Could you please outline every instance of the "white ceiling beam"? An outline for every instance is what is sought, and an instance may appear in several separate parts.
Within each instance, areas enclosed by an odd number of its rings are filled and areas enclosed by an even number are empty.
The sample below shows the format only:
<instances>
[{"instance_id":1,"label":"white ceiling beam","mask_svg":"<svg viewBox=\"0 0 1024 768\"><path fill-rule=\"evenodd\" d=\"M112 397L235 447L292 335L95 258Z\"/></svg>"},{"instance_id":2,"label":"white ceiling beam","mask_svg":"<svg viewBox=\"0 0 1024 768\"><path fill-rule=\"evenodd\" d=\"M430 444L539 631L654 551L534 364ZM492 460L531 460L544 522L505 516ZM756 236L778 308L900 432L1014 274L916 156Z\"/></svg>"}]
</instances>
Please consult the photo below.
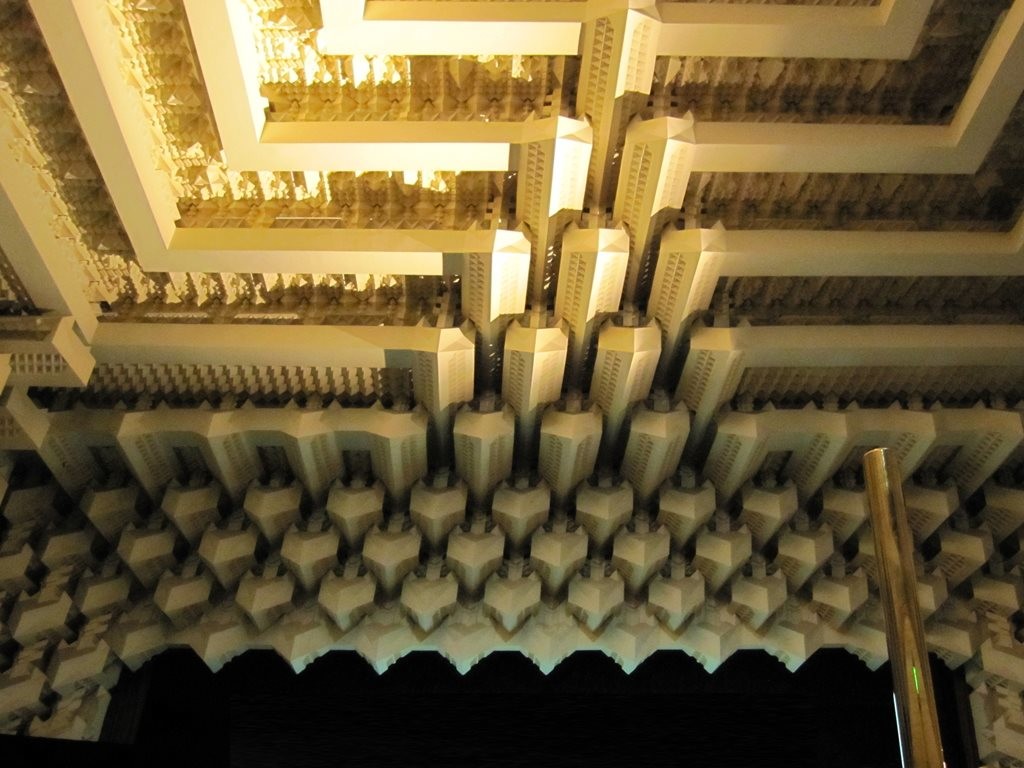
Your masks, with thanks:
<instances>
[{"instance_id":1,"label":"white ceiling beam","mask_svg":"<svg viewBox=\"0 0 1024 768\"><path fill-rule=\"evenodd\" d=\"M185 8L214 116L227 161L233 169L286 171L324 169L355 171L399 170L426 167L451 171L506 171L509 167L511 146L524 141L524 124L515 122L326 121L270 123L266 117L267 99L260 94L259 64L250 17L244 5L226 0L186 0Z\"/></svg>"},{"instance_id":2,"label":"white ceiling beam","mask_svg":"<svg viewBox=\"0 0 1024 768\"><path fill-rule=\"evenodd\" d=\"M80 255L76 250L85 246L66 236L67 211L54 196L42 177L25 156L15 150L25 140L8 109L0 109L0 145L10 149L0 153L0 243L6 256L35 305L40 308L72 316L85 339L90 338L96 327L95 310L83 292Z\"/></svg>"},{"instance_id":3,"label":"white ceiling beam","mask_svg":"<svg viewBox=\"0 0 1024 768\"><path fill-rule=\"evenodd\" d=\"M323 27L317 34L317 49L331 55L508 55L577 55L583 22L597 15L628 6L601 0L586 2L515 2L495 3L386 0L320 0ZM935 0L884 0L874 7L836 7L757 5L735 6L688 2L658 2L655 10L663 23L657 51L659 55L692 56L733 56L874 59L906 59L911 56Z\"/></svg>"},{"instance_id":4,"label":"white ceiling beam","mask_svg":"<svg viewBox=\"0 0 1024 768\"><path fill-rule=\"evenodd\" d=\"M411 351L436 352L456 333L463 347L472 349L472 343L457 329L441 329L422 326L335 326L239 324L133 323L108 322L100 324L91 349L98 364L165 364L230 366L237 365L284 367L293 366L317 366L382 368L388 365L389 353Z\"/></svg>"},{"instance_id":5,"label":"white ceiling beam","mask_svg":"<svg viewBox=\"0 0 1024 768\"><path fill-rule=\"evenodd\" d=\"M331 55L385 55L389 54L412 55L577 55L585 4L570 2L517 2L494 4L463 2L424 2L422 8L410 7L421 3L383 2L365 2L361 0L321 0L320 5L324 26L317 34L317 47L323 53Z\"/></svg>"},{"instance_id":6,"label":"white ceiling beam","mask_svg":"<svg viewBox=\"0 0 1024 768\"><path fill-rule=\"evenodd\" d=\"M665 2L657 4L662 26L658 47L658 55L725 57L754 57L852 59L908 59L912 54L934 0L883 0L878 5L866 7L826 7L806 5L743 5Z\"/></svg>"},{"instance_id":7,"label":"white ceiling beam","mask_svg":"<svg viewBox=\"0 0 1024 768\"><path fill-rule=\"evenodd\" d=\"M159 155L159 144L142 110L140 97L125 80L113 22L104 6L85 0L32 1L32 5L117 208L144 270L223 271L348 272L357 263L365 265L365 249L347 244L345 230L273 230L177 229L176 197L167 173L153 167L152 158ZM845 134L858 157L866 162L880 151L870 138L879 131L904 130L903 136L925 131L944 131L947 141L960 129L965 137L989 133L1022 85L1020 58L1024 49L1024 0L1017 0L990 44L976 75L991 87L993 95L966 100L953 124L947 127L895 126L779 126L703 123L696 126L695 162L702 163L693 170L766 167L789 170L805 156L825 154L824 162L847 154L833 143ZM992 244L993 234L963 234L949 239L961 244L964 252L992 252L994 257L974 259L962 269L955 253L948 251L927 268L937 274L1016 274L1018 261ZM349 129L353 138L375 138L377 146L394 150L407 137L421 157L423 125L413 124L390 126L332 123L329 147ZM507 125L430 124L430 132L462 148L469 133L493 131L503 149L513 130L523 130L522 140L535 140L547 121L527 121L520 129ZM421 258L412 264L408 249L384 243L375 268L418 274L440 274L445 267L429 249L413 249ZM760 141L759 166L733 165L729 157L753 153L753 145L744 141ZM746 256L740 247L731 259L737 270L758 269L754 262L768 255ZM578 128L577 121L554 117L550 130L557 134ZM878 269L899 269L900 261L874 256ZM226 0L189 1L190 14L198 5L218 9ZM325 126L292 126L308 137ZM254 114L253 109L234 107L235 119ZM930 159L910 171L935 172ZM968 109L986 113L985 119L961 117ZM898 246L909 271L913 252ZM898 152L892 161L903 166L911 153ZM805 143L791 142L793 134L815 135ZM702 144L701 137L734 142ZM300 142L303 153L321 145ZM796 265L801 257L797 248L789 259ZM353 141L348 150L370 145ZM814 259L809 245L803 260ZM834 237L820 232L807 238ZM766 132L775 144L763 144ZM869 163L858 171L878 169ZM394 132L382 137L377 130ZM932 240L950 237L938 233ZM294 146L283 140L280 147Z\"/></svg>"},{"instance_id":8,"label":"white ceiling beam","mask_svg":"<svg viewBox=\"0 0 1024 768\"><path fill-rule=\"evenodd\" d=\"M1024 3L1019 0L1009 9L979 60L971 82L951 123L943 126L900 125L896 126L736 122L732 123L695 121L692 172L916 173L941 174L975 174L1024 90Z\"/></svg>"},{"instance_id":9,"label":"white ceiling beam","mask_svg":"<svg viewBox=\"0 0 1024 768\"><path fill-rule=\"evenodd\" d=\"M717 255L721 276L889 276L1024 275L1024 254L1022 250L1022 220L1011 233L818 231L750 230L723 231L705 251ZM669 232L661 243L671 245L675 233Z\"/></svg>"},{"instance_id":10,"label":"white ceiling beam","mask_svg":"<svg viewBox=\"0 0 1024 768\"><path fill-rule=\"evenodd\" d=\"M691 356L695 350L742 351L744 368L762 367L812 366L822 368L868 366L927 366L1024 366L1024 327L1008 325L901 325L841 326L749 326L725 328L702 327L695 330L691 338Z\"/></svg>"},{"instance_id":11,"label":"white ceiling beam","mask_svg":"<svg viewBox=\"0 0 1024 768\"><path fill-rule=\"evenodd\" d=\"M350 230L240 229L177 228L178 208L168 175L153 166L152 158L159 156L159 148L142 109L139 96L123 78L113 23L104 7L86 0L62 0L58 2L34 2L37 19L54 50L53 55L82 126L143 269L151 271L304 272L348 273L372 269L395 274L444 274L444 253L488 252L517 246L526 240L521 233L483 231L407 232L388 231L390 236ZM560 118L523 123L515 128L524 142L548 133L560 135L580 129L580 121ZM386 138L397 138L395 130L404 134L410 147L423 151L414 134L428 130L426 126L408 123L383 130ZM468 131L461 124L431 123L428 131L462 140ZM381 125L354 124L363 136ZM508 134L507 124L493 127Z\"/></svg>"},{"instance_id":12,"label":"white ceiling beam","mask_svg":"<svg viewBox=\"0 0 1024 768\"><path fill-rule=\"evenodd\" d=\"M529 242L521 231L500 230L302 229L228 229L184 228L176 231L168 248L163 253L147 262L147 269L174 271L289 272L336 274L373 272L382 274L419 275L462 274L465 253L529 252Z\"/></svg>"}]
</instances>

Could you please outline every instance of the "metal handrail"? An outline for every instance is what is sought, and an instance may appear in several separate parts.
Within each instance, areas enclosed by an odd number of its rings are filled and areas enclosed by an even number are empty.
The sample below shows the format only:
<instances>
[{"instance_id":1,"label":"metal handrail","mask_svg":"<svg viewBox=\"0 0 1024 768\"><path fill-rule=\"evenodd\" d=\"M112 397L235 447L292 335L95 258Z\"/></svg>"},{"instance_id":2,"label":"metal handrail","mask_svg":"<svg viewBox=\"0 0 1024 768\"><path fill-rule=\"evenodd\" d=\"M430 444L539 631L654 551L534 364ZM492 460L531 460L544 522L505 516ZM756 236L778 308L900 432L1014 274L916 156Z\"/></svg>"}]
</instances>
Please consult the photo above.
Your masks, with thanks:
<instances>
[{"instance_id":1,"label":"metal handrail","mask_svg":"<svg viewBox=\"0 0 1024 768\"><path fill-rule=\"evenodd\" d=\"M887 645L894 686L894 695L902 761L905 768L944 768L944 763L935 699L917 593L917 582L913 556L913 541L907 518L898 457L888 449L878 448L865 453L863 459L865 483L868 496L878 567L878 584L885 620Z\"/></svg>"}]
</instances>

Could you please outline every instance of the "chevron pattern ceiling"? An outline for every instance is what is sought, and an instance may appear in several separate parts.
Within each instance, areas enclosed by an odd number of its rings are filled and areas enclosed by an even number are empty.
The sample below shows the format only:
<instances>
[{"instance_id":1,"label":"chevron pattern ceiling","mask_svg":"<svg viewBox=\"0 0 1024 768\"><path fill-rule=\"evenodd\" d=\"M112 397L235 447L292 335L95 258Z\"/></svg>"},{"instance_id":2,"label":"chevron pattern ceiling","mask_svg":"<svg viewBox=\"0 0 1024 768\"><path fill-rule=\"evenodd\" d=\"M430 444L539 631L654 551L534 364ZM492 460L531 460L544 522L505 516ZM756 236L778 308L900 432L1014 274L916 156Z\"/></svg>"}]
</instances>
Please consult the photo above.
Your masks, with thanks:
<instances>
[{"instance_id":1,"label":"chevron pattern ceiling","mask_svg":"<svg viewBox=\"0 0 1024 768\"><path fill-rule=\"evenodd\" d=\"M845 647L875 669L887 656L860 458L869 447L890 446L902 462L929 648L968 677L980 758L989 765L1024 766L1024 554L1024 0L659 1L619 0L0 0L0 712L0 732L96 739L117 677L170 646L189 646L215 670L246 649L274 647L298 671L331 649L355 650L381 671L411 650L440 651L462 672L494 650L518 650L546 671L577 649L599 649L630 671L659 648L687 652L712 671L738 649L763 648L794 670L820 647Z\"/></svg>"}]
</instances>

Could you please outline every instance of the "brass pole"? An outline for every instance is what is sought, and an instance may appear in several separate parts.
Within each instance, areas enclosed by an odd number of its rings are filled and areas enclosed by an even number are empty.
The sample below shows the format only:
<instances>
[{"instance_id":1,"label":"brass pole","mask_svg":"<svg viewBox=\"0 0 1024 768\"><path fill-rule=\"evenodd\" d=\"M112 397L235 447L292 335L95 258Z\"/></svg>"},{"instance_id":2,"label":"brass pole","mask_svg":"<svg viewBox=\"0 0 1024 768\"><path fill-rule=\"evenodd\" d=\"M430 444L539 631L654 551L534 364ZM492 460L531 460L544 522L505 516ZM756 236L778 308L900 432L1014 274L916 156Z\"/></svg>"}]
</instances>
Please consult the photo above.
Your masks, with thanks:
<instances>
[{"instance_id":1,"label":"brass pole","mask_svg":"<svg viewBox=\"0 0 1024 768\"><path fill-rule=\"evenodd\" d=\"M863 458L864 474L874 535L878 573L878 584L885 620L888 652L893 679L901 754L905 768L943 768L944 764L934 693L917 594L917 583L913 555L913 539L907 520L898 458L887 449L879 448L866 452Z\"/></svg>"}]
</instances>

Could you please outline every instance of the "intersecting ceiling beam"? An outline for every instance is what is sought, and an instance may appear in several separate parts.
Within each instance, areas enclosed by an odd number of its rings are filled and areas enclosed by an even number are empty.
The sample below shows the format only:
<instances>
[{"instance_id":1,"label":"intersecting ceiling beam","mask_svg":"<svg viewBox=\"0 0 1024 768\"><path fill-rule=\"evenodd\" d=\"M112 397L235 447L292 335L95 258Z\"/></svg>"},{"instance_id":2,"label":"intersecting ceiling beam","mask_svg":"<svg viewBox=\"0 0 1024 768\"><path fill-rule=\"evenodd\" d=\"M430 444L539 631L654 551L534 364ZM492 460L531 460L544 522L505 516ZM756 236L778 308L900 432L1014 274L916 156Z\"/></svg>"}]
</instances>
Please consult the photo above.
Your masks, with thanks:
<instances>
[{"instance_id":1,"label":"intersecting ceiling beam","mask_svg":"<svg viewBox=\"0 0 1024 768\"><path fill-rule=\"evenodd\" d=\"M316 38L320 52L336 55L365 54L445 55L504 54L541 55L576 55L583 23L589 18L630 4L596 0L585 2L518 2L489 3L388 0L320 0L323 25ZM658 55L836 58L869 59L905 59L911 56L934 0L883 0L878 5L866 7L820 7L805 5L728 6L689 2L652 2L663 25L657 51Z\"/></svg>"},{"instance_id":2,"label":"intersecting ceiling beam","mask_svg":"<svg viewBox=\"0 0 1024 768\"><path fill-rule=\"evenodd\" d=\"M356 246L347 230L286 230L288 234L247 230L177 228L177 202L167 174L152 166L159 149L135 91L124 79L111 19L102 6L83 0L32 1L32 5L142 267L149 270L335 272L365 271L365 249ZM700 123L694 125L693 171L972 172L984 156L1020 94L1022 83L1014 74L1024 69L1024 0L1016 1L991 39L958 112L949 126L779 125ZM407 161L423 165L423 123L320 123L264 124L257 82L234 62L237 78L206 76L228 157L247 156L260 170L279 164L293 170L319 158L317 167L351 167L353 163L398 165ZM430 163L439 168L448 154L460 156L462 165L508 165L510 146L548 131L558 134L579 129L579 121L554 118L520 124L430 123L429 136L439 140L431 146ZM252 48L252 36L239 38L228 0L186 1L201 60L217 45L223 50ZM993 258L975 260L962 271L953 251L938 247L946 256L928 267L927 274L1016 273L1015 247L996 246L991 235L962 234L953 239L962 251L993 253ZM375 253L375 269L398 273L438 274L444 271L437 249L386 247ZM863 266L873 262L882 270L898 269L869 245ZM926 253L931 245L910 246L909 252ZM863 9L811 8L798 10L858 11ZM897 12L892 3L869 8ZM908 253L899 234L898 252ZM411 253L419 253L423 260L409 262ZM840 244L852 235L834 235ZM346 157L330 157L329 152L342 152Z\"/></svg>"}]
</instances>

